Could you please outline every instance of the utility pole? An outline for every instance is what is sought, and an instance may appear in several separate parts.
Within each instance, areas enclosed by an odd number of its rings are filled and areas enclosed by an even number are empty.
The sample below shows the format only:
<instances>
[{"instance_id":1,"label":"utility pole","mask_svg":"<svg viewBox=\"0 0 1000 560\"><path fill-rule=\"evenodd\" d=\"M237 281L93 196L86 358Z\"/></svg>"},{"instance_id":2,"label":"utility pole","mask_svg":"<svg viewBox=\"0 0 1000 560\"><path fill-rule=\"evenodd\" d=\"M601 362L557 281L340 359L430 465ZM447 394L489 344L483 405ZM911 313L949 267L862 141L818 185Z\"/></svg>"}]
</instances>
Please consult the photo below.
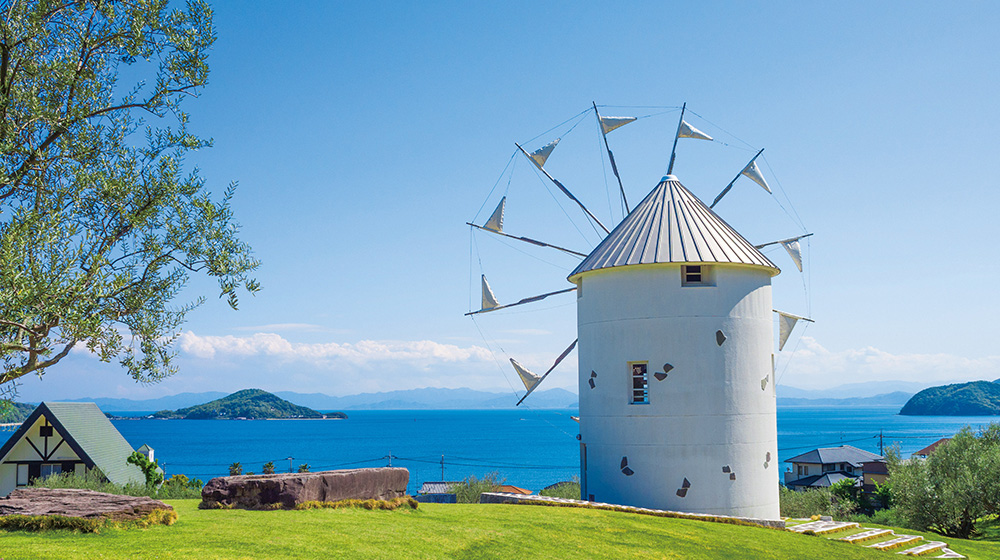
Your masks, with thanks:
<instances>
[{"instance_id":1,"label":"utility pole","mask_svg":"<svg viewBox=\"0 0 1000 560\"><path fill-rule=\"evenodd\" d=\"M884 456L883 441L883 435L882 430L880 430L879 439L879 443L880 455Z\"/></svg>"},{"instance_id":2,"label":"utility pole","mask_svg":"<svg viewBox=\"0 0 1000 560\"><path fill-rule=\"evenodd\" d=\"M292 473L293 471L293 469L292 462L294 458L292 457L288 457L287 459L289 462L289 471L287 472Z\"/></svg>"},{"instance_id":3,"label":"utility pole","mask_svg":"<svg viewBox=\"0 0 1000 560\"><path fill-rule=\"evenodd\" d=\"M390 449L388 456L388 467L392 467L392 456L391 451Z\"/></svg>"},{"instance_id":4,"label":"utility pole","mask_svg":"<svg viewBox=\"0 0 1000 560\"><path fill-rule=\"evenodd\" d=\"M445 470L444 461L444 456L442 453L441 458L441 480L443 483L444 479L444 468Z\"/></svg>"}]
</instances>

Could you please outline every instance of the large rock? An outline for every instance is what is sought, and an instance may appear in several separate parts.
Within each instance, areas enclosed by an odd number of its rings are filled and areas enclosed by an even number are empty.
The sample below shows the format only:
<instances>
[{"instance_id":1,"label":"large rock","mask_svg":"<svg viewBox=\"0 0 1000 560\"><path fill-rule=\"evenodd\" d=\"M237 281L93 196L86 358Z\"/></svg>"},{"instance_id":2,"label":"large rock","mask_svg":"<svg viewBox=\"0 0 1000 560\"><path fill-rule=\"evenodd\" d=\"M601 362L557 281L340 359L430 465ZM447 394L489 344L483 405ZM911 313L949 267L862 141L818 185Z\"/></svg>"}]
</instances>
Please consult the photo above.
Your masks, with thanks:
<instances>
[{"instance_id":1,"label":"large rock","mask_svg":"<svg viewBox=\"0 0 1000 560\"><path fill-rule=\"evenodd\" d=\"M312 473L290 473L263 475L245 475L213 478L203 487L201 508L232 507L253 509L279 506L289 508L307 501L336 501L348 499L370 499L389 500L406 495L409 476L408 470L404 468L365 468L359 469L324 471Z\"/></svg>"},{"instance_id":2,"label":"large rock","mask_svg":"<svg viewBox=\"0 0 1000 560\"><path fill-rule=\"evenodd\" d=\"M102 493L89 490L68 489L27 488L14 490L8 498L0 498L0 516L7 515L56 515L72 517L91 518L103 517L118 521L138 519L157 509L173 510L171 506L148 497L136 497Z\"/></svg>"}]
</instances>

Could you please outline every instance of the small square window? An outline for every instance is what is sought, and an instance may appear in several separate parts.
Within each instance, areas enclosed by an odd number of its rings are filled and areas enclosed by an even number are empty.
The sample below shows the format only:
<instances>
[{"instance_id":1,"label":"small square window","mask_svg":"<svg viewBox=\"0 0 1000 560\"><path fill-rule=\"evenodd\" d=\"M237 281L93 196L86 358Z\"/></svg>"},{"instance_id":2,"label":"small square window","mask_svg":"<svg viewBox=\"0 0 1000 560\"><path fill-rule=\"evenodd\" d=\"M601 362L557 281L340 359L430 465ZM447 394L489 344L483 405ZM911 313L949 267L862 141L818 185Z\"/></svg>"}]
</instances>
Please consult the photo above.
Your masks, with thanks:
<instances>
[{"instance_id":1,"label":"small square window","mask_svg":"<svg viewBox=\"0 0 1000 560\"><path fill-rule=\"evenodd\" d=\"M41 426L40 429L40 437L49 437L53 436L53 427L51 426Z\"/></svg>"},{"instance_id":2,"label":"small square window","mask_svg":"<svg viewBox=\"0 0 1000 560\"><path fill-rule=\"evenodd\" d=\"M649 404L648 385L648 362L628 362L631 380L631 393L630 404Z\"/></svg>"},{"instance_id":3,"label":"small square window","mask_svg":"<svg viewBox=\"0 0 1000 560\"><path fill-rule=\"evenodd\" d=\"M714 286L714 280L711 267L707 265L683 265L681 268L681 274L682 286Z\"/></svg>"}]
</instances>

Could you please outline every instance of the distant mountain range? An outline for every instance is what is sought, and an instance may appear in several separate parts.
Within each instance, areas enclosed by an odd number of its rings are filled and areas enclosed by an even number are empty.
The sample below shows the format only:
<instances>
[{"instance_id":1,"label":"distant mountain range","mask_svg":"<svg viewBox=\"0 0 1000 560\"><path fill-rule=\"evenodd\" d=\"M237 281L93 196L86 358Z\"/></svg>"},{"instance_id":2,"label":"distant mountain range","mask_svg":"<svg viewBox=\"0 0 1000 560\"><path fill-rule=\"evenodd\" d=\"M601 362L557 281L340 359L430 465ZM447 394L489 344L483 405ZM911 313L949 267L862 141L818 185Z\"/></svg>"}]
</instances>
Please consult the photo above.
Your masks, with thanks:
<instances>
[{"instance_id":1,"label":"distant mountain range","mask_svg":"<svg viewBox=\"0 0 1000 560\"><path fill-rule=\"evenodd\" d=\"M297 405L319 410L389 410L422 409L511 409L518 400L512 393L483 391L464 388L453 389L441 388L423 388L417 389L361 394L337 397L319 393L302 393L278 390L274 394ZM777 387L778 404L782 406L847 406L902 405L915 393L926 387L926 384L902 381L849 384L822 390L807 390L781 385ZM227 396L225 392L210 392L192 393L188 392L161 398L141 400L118 398L90 398L72 399L71 402L94 402L106 412L174 410L202 404ZM533 392L526 402L530 407L544 409L578 408L578 398L575 393L559 388Z\"/></svg>"},{"instance_id":2,"label":"distant mountain range","mask_svg":"<svg viewBox=\"0 0 1000 560\"><path fill-rule=\"evenodd\" d=\"M302 393L283 391L272 393L295 404L318 410L394 410L419 409L513 409L517 399L512 393L485 392L464 388L456 389L424 388L411 390L361 394L341 397L335 397L319 393ZM185 393L153 399L139 400L116 398L92 398L70 399L67 402L95 402L104 412L117 412L174 410L203 404L226 396L225 392L204 392L200 393ZM575 408L579 405L577 395L563 389L556 388L534 392L526 403L532 408Z\"/></svg>"},{"instance_id":3,"label":"distant mountain range","mask_svg":"<svg viewBox=\"0 0 1000 560\"><path fill-rule=\"evenodd\" d=\"M780 406L864 406L887 405L904 405L913 395L913 393L898 391L869 397L833 398L800 398L778 397L776 402Z\"/></svg>"},{"instance_id":4,"label":"distant mountain range","mask_svg":"<svg viewBox=\"0 0 1000 560\"><path fill-rule=\"evenodd\" d=\"M914 394L934 384L927 383L904 381L873 381L871 382L846 384L826 389L816 390L810 390L782 385L777 386L777 398L834 399L847 399L871 397L900 392Z\"/></svg>"}]
</instances>

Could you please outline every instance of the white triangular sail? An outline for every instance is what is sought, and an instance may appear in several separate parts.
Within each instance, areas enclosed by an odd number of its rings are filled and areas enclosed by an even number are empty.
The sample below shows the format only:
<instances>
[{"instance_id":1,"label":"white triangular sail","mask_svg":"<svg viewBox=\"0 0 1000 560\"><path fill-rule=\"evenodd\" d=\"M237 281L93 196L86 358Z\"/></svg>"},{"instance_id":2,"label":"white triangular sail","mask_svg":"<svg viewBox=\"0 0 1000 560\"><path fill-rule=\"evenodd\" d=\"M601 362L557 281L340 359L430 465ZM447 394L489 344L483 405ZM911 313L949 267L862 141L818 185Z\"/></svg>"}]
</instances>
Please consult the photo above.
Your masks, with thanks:
<instances>
[{"instance_id":1,"label":"white triangular sail","mask_svg":"<svg viewBox=\"0 0 1000 560\"><path fill-rule=\"evenodd\" d=\"M741 174L749 178L765 189L768 193L772 192L760 171L760 170L756 163L756 160L753 160L744 168Z\"/></svg>"},{"instance_id":2,"label":"white triangular sail","mask_svg":"<svg viewBox=\"0 0 1000 560\"><path fill-rule=\"evenodd\" d=\"M484 274L482 276L482 309L485 310L492 309L499 306L499 302L493 293Z\"/></svg>"},{"instance_id":3,"label":"white triangular sail","mask_svg":"<svg viewBox=\"0 0 1000 560\"><path fill-rule=\"evenodd\" d=\"M483 226L484 228L495 232L502 233L503 231L503 223L506 197L504 196L491 216Z\"/></svg>"},{"instance_id":4,"label":"white triangular sail","mask_svg":"<svg viewBox=\"0 0 1000 560\"><path fill-rule=\"evenodd\" d=\"M534 373L525 368L512 358L509 359L511 363L521 379L524 385L526 390L530 392L541 380L541 376Z\"/></svg>"},{"instance_id":5,"label":"white triangular sail","mask_svg":"<svg viewBox=\"0 0 1000 560\"><path fill-rule=\"evenodd\" d=\"M542 168L554 149L561 139L562 138L558 138L548 144L530 153L529 156L536 165L540 168Z\"/></svg>"},{"instance_id":6,"label":"white triangular sail","mask_svg":"<svg viewBox=\"0 0 1000 560\"><path fill-rule=\"evenodd\" d=\"M798 320L803 319L804 318L798 316L779 311L777 311L779 318L779 351L782 350Z\"/></svg>"},{"instance_id":7,"label":"white triangular sail","mask_svg":"<svg viewBox=\"0 0 1000 560\"><path fill-rule=\"evenodd\" d=\"M798 239L780 243L785 249L798 268L799 272L803 271L801 255L801 248Z\"/></svg>"},{"instance_id":8,"label":"white triangular sail","mask_svg":"<svg viewBox=\"0 0 1000 560\"><path fill-rule=\"evenodd\" d=\"M601 116L600 120L604 135L614 130L637 120L637 117L609 117Z\"/></svg>"},{"instance_id":9,"label":"white triangular sail","mask_svg":"<svg viewBox=\"0 0 1000 560\"><path fill-rule=\"evenodd\" d=\"M714 139L707 134L695 128L682 119L678 132L678 138L692 138L712 141Z\"/></svg>"}]
</instances>

